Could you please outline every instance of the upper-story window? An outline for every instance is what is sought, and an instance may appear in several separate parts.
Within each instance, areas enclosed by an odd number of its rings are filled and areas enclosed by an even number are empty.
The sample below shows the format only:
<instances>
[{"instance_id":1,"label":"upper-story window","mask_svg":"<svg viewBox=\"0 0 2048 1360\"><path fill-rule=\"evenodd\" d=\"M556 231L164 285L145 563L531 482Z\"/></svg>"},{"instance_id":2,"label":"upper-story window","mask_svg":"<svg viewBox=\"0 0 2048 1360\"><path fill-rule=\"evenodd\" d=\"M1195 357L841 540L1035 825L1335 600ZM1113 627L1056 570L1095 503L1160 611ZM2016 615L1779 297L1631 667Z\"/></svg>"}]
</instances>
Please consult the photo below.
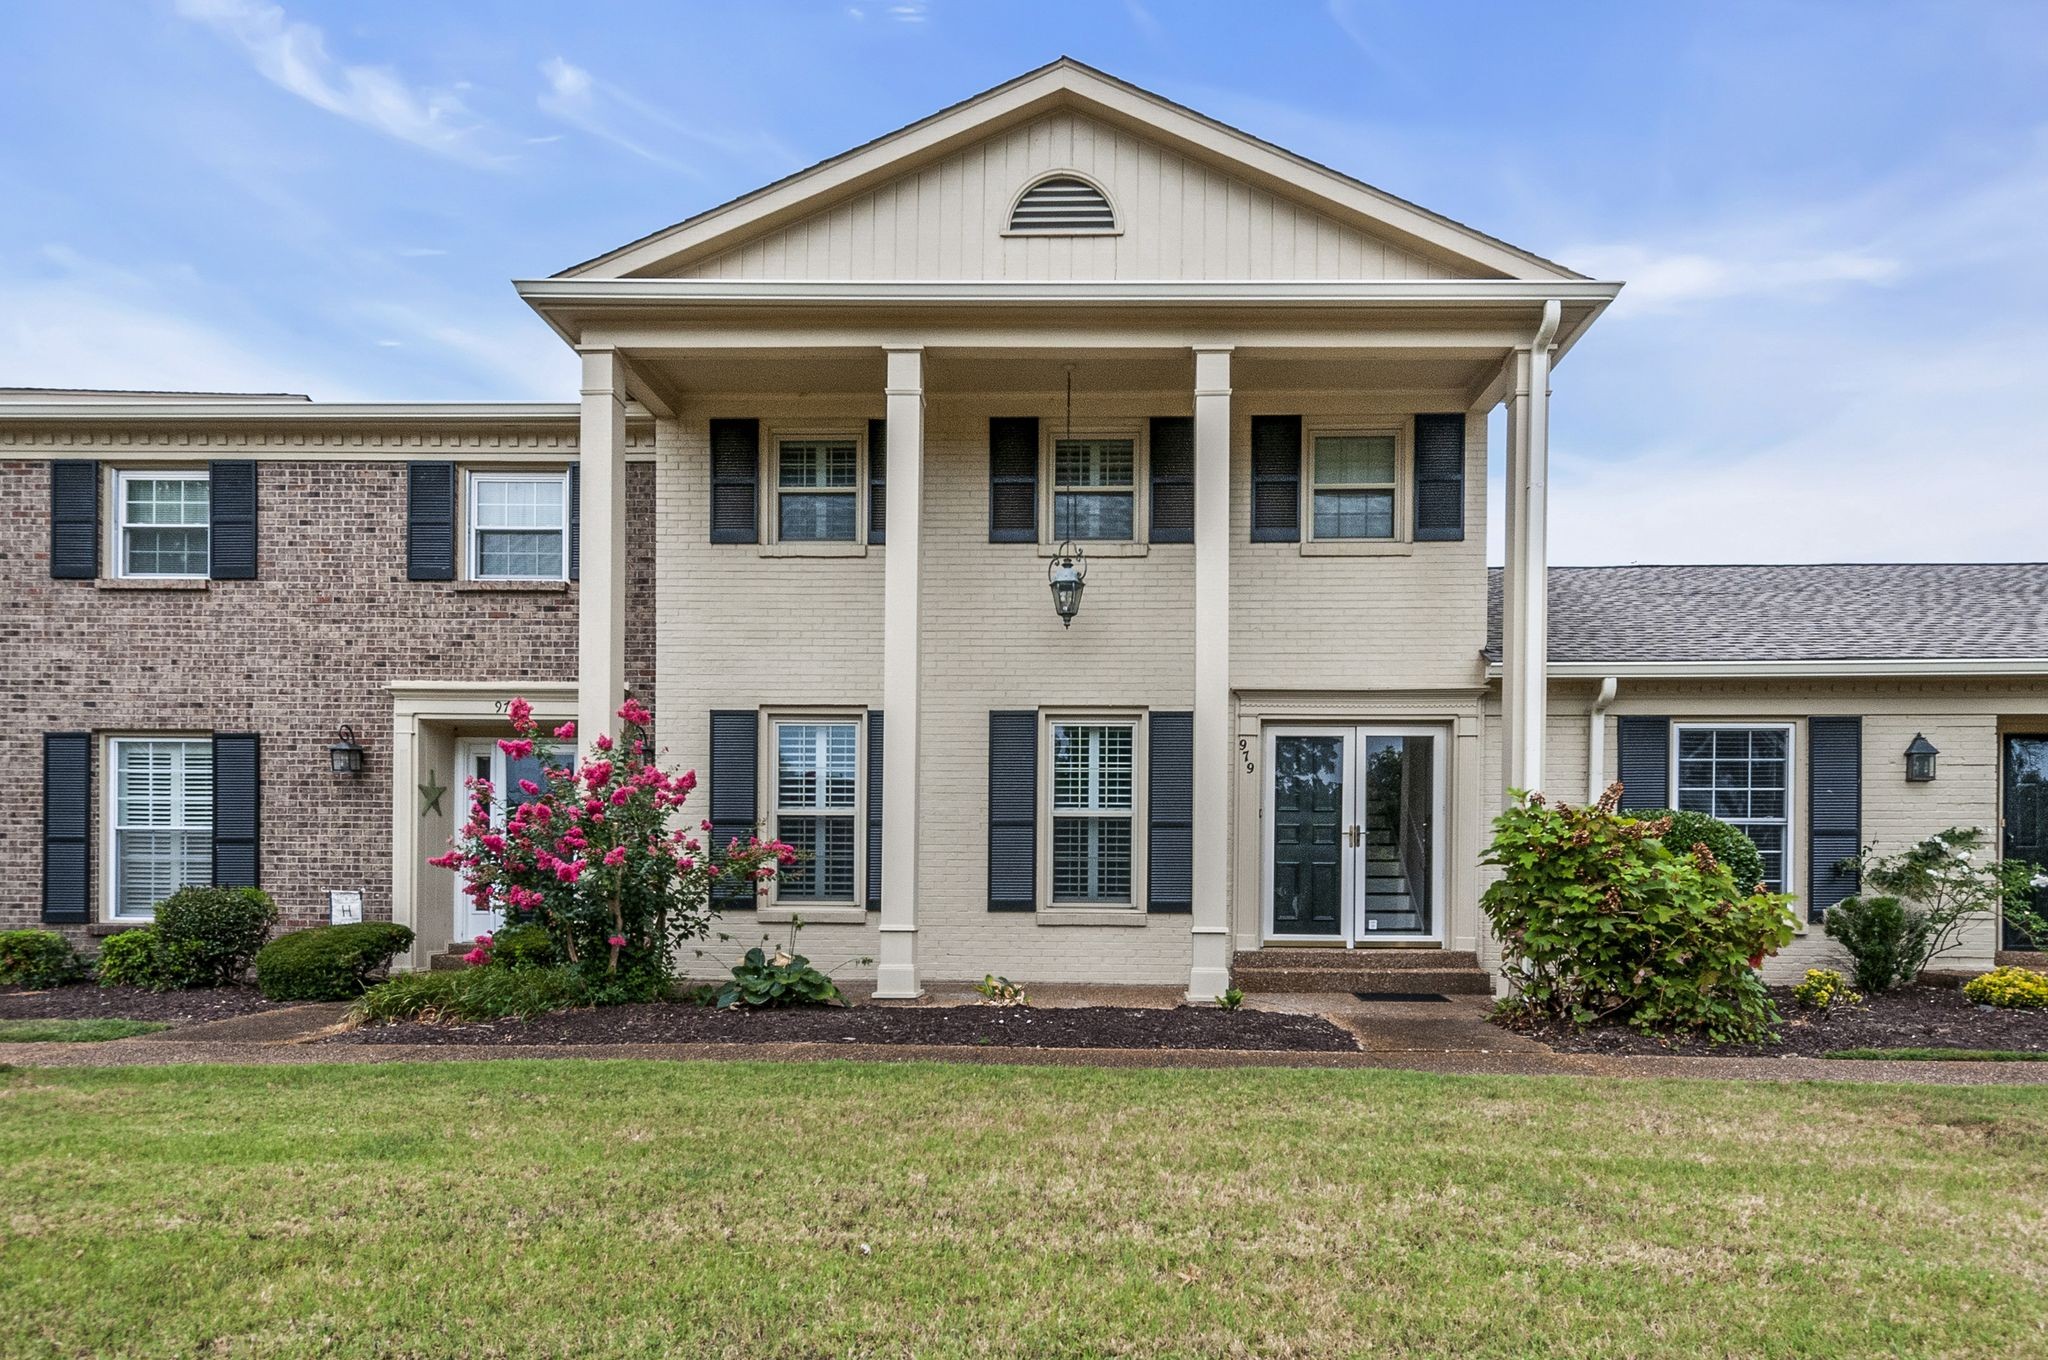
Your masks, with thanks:
<instances>
[{"instance_id":1,"label":"upper-story window","mask_svg":"<svg viewBox=\"0 0 2048 1360\"><path fill-rule=\"evenodd\" d=\"M206 578L209 573L210 482L206 470L122 470L115 475L115 553L118 576L145 578Z\"/></svg>"},{"instance_id":2,"label":"upper-story window","mask_svg":"<svg viewBox=\"0 0 2048 1360\"><path fill-rule=\"evenodd\" d=\"M1312 439L1312 521L1314 538L1324 540L1393 540L1396 536L1398 444L1392 433L1333 432L1315 434Z\"/></svg>"},{"instance_id":3,"label":"upper-story window","mask_svg":"<svg viewBox=\"0 0 2048 1360\"><path fill-rule=\"evenodd\" d=\"M860 442L850 437L825 438L785 438L777 441L777 479L776 538L783 542L855 542L857 537Z\"/></svg>"},{"instance_id":4,"label":"upper-story window","mask_svg":"<svg viewBox=\"0 0 2048 1360\"><path fill-rule=\"evenodd\" d=\"M1132 438L1063 438L1054 440L1052 488L1054 539L1125 541L1134 539L1137 444Z\"/></svg>"},{"instance_id":5,"label":"upper-story window","mask_svg":"<svg viewBox=\"0 0 2048 1360\"><path fill-rule=\"evenodd\" d=\"M1054 174L1035 182L1020 195L1011 212L1008 228L1010 233L1070 235L1114 233L1117 229L1115 212L1101 188L1075 174Z\"/></svg>"},{"instance_id":6,"label":"upper-story window","mask_svg":"<svg viewBox=\"0 0 2048 1360\"><path fill-rule=\"evenodd\" d=\"M470 576L478 580L537 580L558 581L566 579L569 498L567 472L471 472L468 481Z\"/></svg>"}]
</instances>

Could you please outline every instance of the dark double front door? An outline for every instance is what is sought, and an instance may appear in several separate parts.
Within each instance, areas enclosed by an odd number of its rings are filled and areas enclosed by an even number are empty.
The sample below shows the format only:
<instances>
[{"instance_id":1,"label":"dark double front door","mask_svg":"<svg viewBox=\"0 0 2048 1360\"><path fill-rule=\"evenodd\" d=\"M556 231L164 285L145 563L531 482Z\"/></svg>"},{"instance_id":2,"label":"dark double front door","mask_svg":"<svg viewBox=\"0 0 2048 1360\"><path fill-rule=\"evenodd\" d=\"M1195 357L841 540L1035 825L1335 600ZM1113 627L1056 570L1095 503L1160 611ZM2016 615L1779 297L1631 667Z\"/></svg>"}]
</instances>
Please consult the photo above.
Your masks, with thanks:
<instances>
[{"instance_id":1,"label":"dark double front door","mask_svg":"<svg viewBox=\"0 0 2048 1360\"><path fill-rule=\"evenodd\" d=\"M2048 736L2008 735L2003 739L2003 835L2001 853L2007 859L2024 860L2048 869ZM2006 925L2002 944L2005 949L2048 949L2048 941L2033 941L2011 924ZM2035 911L2048 914L2048 888L2035 893Z\"/></svg>"}]
</instances>

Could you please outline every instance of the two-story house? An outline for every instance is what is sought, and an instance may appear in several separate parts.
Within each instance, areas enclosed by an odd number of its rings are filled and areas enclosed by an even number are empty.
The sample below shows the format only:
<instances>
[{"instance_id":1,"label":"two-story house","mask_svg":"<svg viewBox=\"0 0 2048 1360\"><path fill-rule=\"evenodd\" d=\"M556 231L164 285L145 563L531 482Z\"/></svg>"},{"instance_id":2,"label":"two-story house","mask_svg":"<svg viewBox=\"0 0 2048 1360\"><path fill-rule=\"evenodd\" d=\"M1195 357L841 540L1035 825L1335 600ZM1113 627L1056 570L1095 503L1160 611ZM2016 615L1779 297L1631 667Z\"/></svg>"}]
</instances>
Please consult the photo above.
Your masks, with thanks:
<instances>
[{"instance_id":1,"label":"two-story house","mask_svg":"<svg viewBox=\"0 0 2048 1360\"><path fill-rule=\"evenodd\" d=\"M496 743L512 693L593 735L628 692L651 702L670 763L698 769L716 838L760 827L809 853L778 885L722 908L720 958L800 915L813 958L869 959L878 996L914 997L930 978L1166 983L1214 998L1246 955L1293 947L1425 950L1472 979L1493 956L1478 905L1489 824L1511 787L1582 800L1619 774L1634 806L1695 806L1743 826L1809 921L1854 886L1836 862L1870 839L1896 845L1953 824L2003 827L2009 853L2048 851L2048 567L1546 568L1551 374L1619 291L1066 59L853 150L519 290L582 361L580 401L561 405L333 405L283 398L21 392L0 405L16 749L41 795L0 827L0 923L118 930L182 881L263 882L298 924L355 908L417 927L413 964L491 926L436 867L473 774L517 785ZM1487 504L1488 413L1505 405L1507 494ZM1505 517L1506 569L1486 568L1487 515ZM1990 962L1990 930L1969 940L1965 962ZM1815 926L1786 962L1826 948Z\"/></svg>"}]
</instances>

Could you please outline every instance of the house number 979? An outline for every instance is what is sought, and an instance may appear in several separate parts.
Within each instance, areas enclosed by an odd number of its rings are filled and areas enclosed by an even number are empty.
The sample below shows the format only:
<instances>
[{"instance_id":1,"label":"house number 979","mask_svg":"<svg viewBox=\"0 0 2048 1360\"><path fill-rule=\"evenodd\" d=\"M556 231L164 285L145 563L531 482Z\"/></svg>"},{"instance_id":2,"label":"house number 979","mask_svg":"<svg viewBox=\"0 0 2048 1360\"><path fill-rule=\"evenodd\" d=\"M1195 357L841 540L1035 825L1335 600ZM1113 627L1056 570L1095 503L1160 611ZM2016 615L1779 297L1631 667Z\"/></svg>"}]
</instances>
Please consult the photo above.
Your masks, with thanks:
<instances>
[{"instance_id":1,"label":"house number 979","mask_svg":"<svg viewBox=\"0 0 2048 1360\"><path fill-rule=\"evenodd\" d=\"M1241 736L1237 742L1238 751L1243 763L1244 772L1250 774L1255 772L1255 764L1250 749L1249 739Z\"/></svg>"}]
</instances>

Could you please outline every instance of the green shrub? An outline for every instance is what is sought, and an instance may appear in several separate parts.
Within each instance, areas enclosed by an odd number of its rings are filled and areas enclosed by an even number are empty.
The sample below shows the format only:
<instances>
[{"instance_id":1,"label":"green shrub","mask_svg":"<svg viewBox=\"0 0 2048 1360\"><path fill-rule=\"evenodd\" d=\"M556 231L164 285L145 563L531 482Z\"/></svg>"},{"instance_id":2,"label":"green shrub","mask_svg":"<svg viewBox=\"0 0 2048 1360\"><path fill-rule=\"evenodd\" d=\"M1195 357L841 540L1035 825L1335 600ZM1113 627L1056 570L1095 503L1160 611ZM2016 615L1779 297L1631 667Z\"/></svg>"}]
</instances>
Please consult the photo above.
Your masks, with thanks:
<instances>
[{"instance_id":1,"label":"green shrub","mask_svg":"<svg viewBox=\"0 0 2048 1360\"><path fill-rule=\"evenodd\" d=\"M2048 1008L2048 974L2016 967L2000 967L1970 980L1962 989L1966 998L1976 1003L2005 1008Z\"/></svg>"},{"instance_id":2,"label":"green shrub","mask_svg":"<svg viewBox=\"0 0 2048 1360\"><path fill-rule=\"evenodd\" d=\"M733 979L720 990L715 1004L720 1008L743 1007L769 1007L844 1004L837 985L828 975L814 967L805 956L778 950L772 955L758 945L747 952L741 963L733 967Z\"/></svg>"},{"instance_id":3,"label":"green shrub","mask_svg":"<svg viewBox=\"0 0 2048 1360\"><path fill-rule=\"evenodd\" d=\"M394 956L412 945L414 933L405 926L380 921L318 927L289 933L263 946L255 961L257 985L267 999L286 1001L325 1001L349 999L363 993L370 974L386 967Z\"/></svg>"},{"instance_id":4,"label":"green shrub","mask_svg":"<svg viewBox=\"0 0 2048 1360\"><path fill-rule=\"evenodd\" d=\"M537 924L510 926L495 932L486 951L489 966L510 969L550 968L562 961L555 942L547 929Z\"/></svg>"},{"instance_id":5,"label":"green shrub","mask_svg":"<svg viewBox=\"0 0 2048 1360\"><path fill-rule=\"evenodd\" d=\"M595 1004L595 994L584 973L572 967L512 969L487 967L400 974L366 991L349 1014L350 1024L385 1023L407 1020L435 1022L470 1022L512 1017L525 1018Z\"/></svg>"},{"instance_id":6,"label":"green shrub","mask_svg":"<svg viewBox=\"0 0 2048 1360\"><path fill-rule=\"evenodd\" d=\"M1792 939L1795 929L1787 895L1745 891L1705 846L1676 855L1659 839L1670 829L1662 822L1617 815L1618 784L1594 806L1551 805L1540 795L1523 795L1498 819L1486 862L1504 871L1481 900L1502 948L1504 973L1512 989L1507 1014L1583 1025L1614 1019L1646 1031L1692 1030L1718 1042L1755 1041L1768 1035L1779 1017L1754 965Z\"/></svg>"},{"instance_id":7,"label":"green shrub","mask_svg":"<svg viewBox=\"0 0 2048 1360\"><path fill-rule=\"evenodd\" d=\"M65 937L53 931L26 929L0 932L0 984L42 990L60 986L78 976L81 969L75 950Z\"/></svg>"},{"instance_id":8,"label":"green shrub","mask_svg":"<svg viewBox=\"0 0 2048 1360\"><path fill-rule=\"evenodd\" d=\"M1827 910L1823 924L1826 935L1842 945L1850 955L1855 985L1866 993L1878 994L1913 981L1922 969L1932 943L1933 926L1924 914L1909 908L1896 896L1849 897Z\"/></svg>"},{"instance_id":9,"label":"green shrub","mask_svg":"<svg viewBox=\"0 0 2048 1360\"><path fill-rule=\"evenodd\" d=\"M201 948L190 941L168 941L155 926L127 930L104 940L96 961L97 979L101 985L134 987L155 992L180 990L202 985Z\"/></svg>"},{"instance_id":10,"label":"green shrub","mask_svg":"<svg viewBox=\"0 0 2048 1360\"><path fill-rule=\"evenodd\" d=\"M241 983L279 916L274 902L268 894L254 887L228 888L196 886L180 889L155 907L155 928L167 942L192 945L194 981L187 985L206 986L233 985Z\"/></svg>"},{"instance_id":11,"label":"green shrub","mask_svg":"<svg viewBox=\"0 0 2048 1360\"><path fill-rule=\"evenodd\" d=\"M1671 809L1633 811L1629 814L1639 820L1655 821L1669 820L1669 829L1658 839L1676 855L1688 854L1695 843L1704 843L1730 874L1738 888L1752 890L1763 885L1765 872L1761 854L1747 835L1738 828L1702 812Z\"/></svg>"},{"instance_id":12,"label":"green shrub","mask_svg":"<svg viewBox=\"0 0 2048 1360\"><path fill-rule=\"evenodd\" d=\"M1802 980L1794 989L1794 998L1801 1006L1825 1013L1836 1006L1853 1006L1861 1003L1864 998L1849 987L1847 981L1840 972L1830 969L1808 969Z\"/></svg>"}]
</instances>

